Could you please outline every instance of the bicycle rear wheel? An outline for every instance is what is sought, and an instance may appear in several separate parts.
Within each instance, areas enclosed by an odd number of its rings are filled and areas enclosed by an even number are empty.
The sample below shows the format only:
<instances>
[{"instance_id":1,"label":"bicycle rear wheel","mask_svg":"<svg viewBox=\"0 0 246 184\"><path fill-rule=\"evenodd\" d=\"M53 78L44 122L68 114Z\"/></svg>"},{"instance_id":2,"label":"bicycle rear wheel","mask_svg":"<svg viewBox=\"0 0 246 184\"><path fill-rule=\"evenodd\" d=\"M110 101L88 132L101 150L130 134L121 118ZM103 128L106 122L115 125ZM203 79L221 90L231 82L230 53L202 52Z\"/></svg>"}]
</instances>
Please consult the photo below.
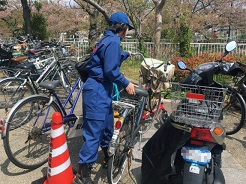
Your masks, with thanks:
<instances>
[{"instance_id":1,"label":"bicycle rear wheel","mask_svg":"<svg viewBox=\"0 0 246 184\"><path fill-rule=\"evenodd\" d=\"M108 162L107 173L108 180L109 184L117 184L120 180L123 174L127 163L128 153L130 149L129 148L131 137L131 132L132 134L131 127L131 118L130 113L125 120L125 121L121 129L120 130L119 135L116 142L115 149L115 154L112 156L110 158Z\"/></svg>"},{"instance_id":2,"label":"bicycle rear wheel","mask_svg":"<svg viewBox=\"0 0 246 184\"><path fill-rule=\"evenodd\" d=\"M34 95L24 99L16 104L11 111L7 120L6 134L3 138L4 148L7 155L11 162L17 166L21 168L28 169L35 169L47 162L48 158L49 149L50 133L50 125L52 118L53 112L62 112L58 106L55 102L49 103L50 99L47 97L39 95Z\"/></svg>"},{"instance_id":3,"label":"bicycle rear wheel","mask_svg":"<svg viewBox=\"0 0 246 184\"><path fill-rule=\"evenodd\" d=\"M160 109L161 101L161 93L159 92L155 93L150 93L147 99L147 109L144 111L142 120L141 125L142 123L142 132L143 134L147 132L151 127L154 121L159 121L159 118L161 113ZM143 119L144 118L146 119Z\"/></svg>"},{"instance_id":4,"label":"bicycle rear wheel","mask_svg":"<svg viewBox=\"0 0 246 184\"><path fill-rule=\"evenodd\" d=\"M29 96L35 93L33 89L29 83L28 84L26 80L19 78L6 78L0 81L0 114L4 114L7 116L10 110L17 102L25 97Z\"/></svg>"},{"instance_id":5,"label":"bicycle rear wheel","mask_svg":"<svg viewBox=\"0 0 246 184\"><path fill-rule=\"evenodd\" d=\"M244 100L242 96L237 92L233 90L229 89L225 98L223 112L223 120L221 121L222 125L226 127L226 135L231 135L236 133L241 129L244 124L245 120L245 112L246 108Z\"/></svg>"}]
</instances>

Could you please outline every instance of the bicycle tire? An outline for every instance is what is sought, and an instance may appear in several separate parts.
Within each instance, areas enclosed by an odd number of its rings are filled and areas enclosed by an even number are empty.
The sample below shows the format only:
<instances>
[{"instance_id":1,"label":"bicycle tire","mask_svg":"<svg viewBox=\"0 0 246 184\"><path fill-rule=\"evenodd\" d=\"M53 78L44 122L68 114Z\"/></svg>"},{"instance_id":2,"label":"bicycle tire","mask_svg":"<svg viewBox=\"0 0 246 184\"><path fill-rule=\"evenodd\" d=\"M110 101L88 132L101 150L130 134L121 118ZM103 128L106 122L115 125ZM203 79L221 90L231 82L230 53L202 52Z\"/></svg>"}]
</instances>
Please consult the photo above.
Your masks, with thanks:
<instances>
[{"instance_id":1,"label":"bicycle tire","mask_svg":"<svg viewBox=\"0 0 246 184\"><path fill-rule=\"evenodd\" d=\"M7 120L6 131L5 136L3 136L3 143L5 151L10 161L17 166L24 169L28 169L32 170L37 168L41 166L48 161L49 145L49 141L50 131L45 132L39 127L43 125L40 121L33 124L31 115L26 115L30 112L25 113L25 109L27 112L30 104L33 112L37 109L38 116L34 114L34 120L45 114L41 106L41 105L45 106L45 104L49 104L50 98L45 96L37 95L33 95L18 102L12 109ZM27 122L23 123L18 127L12 128L11 127L13 124L15 127L15 115L20 120L21 110L23 108L25 116L27 117ZM51 107L53 108L54 112L58 112L62 113L58 105L53 101L46 109L50 113L49 116L45 117L44 120L49 121L51 113L50 108ZM26 129L27 131L22 134L18 135L18 132L22 133L21 131ZM35 102L43 102L36 105L35 107ZM35 150L39 147L40 145L40 150ZM32 149L29 148L34 145ZM17 140L17 143L13 142ZM27 162L24 160L27 159ZM27 150L27 154L25 153Z\"/></svg>"},{"instance_id":2,"label":"bicycle tire","mask_svg":"<svg viewBox=\"0 0 246 184\"><path fill-rule=\"evenodd\" d=\"M16 72L17 71L10 68L4 67L0 67L0 78L3 78L1 79L9 77L14 77L14 76Z\"/></svg>"},{"instance_id":3,"label":"bicycle tire","mask_svg":"<svg viewBox=\"0 0 246 184\"><path fill-rule=\"evenodd\" d=\"M107 173L108 183L111 184L117 184L120 180L124 173L125 167L127 163L129 147L132 134L131 127L132 127L130 117L131 114L129 114L126 118L124 123L121 129L120 130L119 135L116 142L116 150L114 155L109 158L107 165ZM118 173L117 171L115 178L114 175L114 169L118 169Z\"/></svg>"},{"instance_id":4,"label":"bicycle tire","mask_svg":"<svg viewBox=\"0 0 246 184\"><path fill-rule=\"evenodd\" d=\"M61 83L65 91L65 94L69 94L71 91L73 86L72 85L68 77L64 71L65 70L61 70L61 74L60 79L61 77ZM73 93L69 100L70 107L65 107L68 108L72 107L72 106L74 102L75 97L73 95Z\"/></svg>"},{"instance_id":5,"label":"bicycle tire","mask_svg":"<svg viewBox=\"0 0 246 184\"><path fill-rule=\"evenodd\" d=\"M158 121L158 120L160 116L160 112L161 98L161 93L159 92L157 93L150 93L147 100L147 112L155 114L153 115L154 116L150 115L149 119L145 120L143 120L141 130L143 134L147 132L152 126L152 125L155 120Z\"/></svg>"},{"instance_id":6,"label":"bicycle tire","mask_svg":"<svg viewBox=\"0 0 246 184\"><path fill-rule=\"evenodd\" d=\"M13 107L15 103L22 99L26 96L29 96L35 93L35 92L30 84L24 79L20 78L15 78L11 77L9 78L5 78L0 81L0 109L4 109L6 114L7 115L11 107Z\"/></svg>"},{"instance_id":7,"label":"bicycle tire","mask_svg":"<svg viewBox=\"0 0 246 184\"><path fill-rule=\"evenodd\" d=\"M223 119L221 122L226 128L226 135L232 135L238 132L243 126L245 122L245 117L246 107L245 102L241 94L234 90L230 89L229 89L225 98L225 105L222 111L223 113ZM233 121L233 117L235 119L237 116L238 118L237 122L235 122L236 120ZM230 118L225 117L229 114L230 117ZM231 126L233 124L236 126ZM231 114L228 113L230 113L231 110ZM228 103L226 102L229 101Z\"/></svg>"}]
</instances>

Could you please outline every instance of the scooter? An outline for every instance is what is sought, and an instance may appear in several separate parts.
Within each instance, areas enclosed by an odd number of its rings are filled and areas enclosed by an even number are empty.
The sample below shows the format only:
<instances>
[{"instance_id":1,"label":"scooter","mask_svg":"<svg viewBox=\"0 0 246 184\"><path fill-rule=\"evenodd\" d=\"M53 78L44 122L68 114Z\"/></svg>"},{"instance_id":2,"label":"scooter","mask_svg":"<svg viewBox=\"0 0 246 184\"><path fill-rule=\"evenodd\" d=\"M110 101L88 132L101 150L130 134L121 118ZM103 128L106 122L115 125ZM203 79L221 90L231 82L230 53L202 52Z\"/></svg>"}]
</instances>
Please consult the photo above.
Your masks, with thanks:
<instances>
[{"instance_id":1,"label":"scooter","mask_svg":"<svg viewBox=\"0 0 246 184\"><path fill-rule=\"evenodd\" d=\"M161 117L162 125L157 131L148 141L143 148L141 173L142 175L142 184L147 184L151 183L160 184L166 183L189 184L225 184L224 176L221 170L221 154L226 148L224 141L226 133L225 128L221 125L223 102L226 91L216 84L213 87L213 81L208 79L213 76L204 75L204 71L209 71L211 75L217 74L218 70L215 65L209 65L205 63L204 66L194 70L193 71L187 68L184 62L180 61L177 66L182 70L189 70L190 74L182 82L172 86L173 91L177 90L177 94L182 97L177 99L177 108L171 114L165 122ZM225 56L236 47L236 42L231 42L226 45Z\"/></svg>"}]
</instances>

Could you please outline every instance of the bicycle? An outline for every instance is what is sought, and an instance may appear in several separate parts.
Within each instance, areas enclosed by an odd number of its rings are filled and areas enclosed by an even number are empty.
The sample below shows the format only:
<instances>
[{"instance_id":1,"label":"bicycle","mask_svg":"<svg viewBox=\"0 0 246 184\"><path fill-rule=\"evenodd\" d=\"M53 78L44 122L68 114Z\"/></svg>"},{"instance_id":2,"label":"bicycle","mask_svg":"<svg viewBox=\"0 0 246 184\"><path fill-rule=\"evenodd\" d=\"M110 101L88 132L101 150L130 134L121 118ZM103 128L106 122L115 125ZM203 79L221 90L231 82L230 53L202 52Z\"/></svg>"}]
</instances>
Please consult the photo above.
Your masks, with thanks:
<instances>
[{"instance_id":1,"label":"bicycle","mask_svg":"<svg viewBox=\"0 0 246 184\"><path fill-rule=\"evenodd\" d=\"M39 83L40 83L48 79L53 80L58 76L60 77L62 85L66 93L69 93L71 89L71 81L66 74L69 70L67 66L61 63L58 59L56 61L54 57L53 60L41 74L37 74L33 73L28 69L24 70L24 69L16 73L15 77L5 78L1 80L0 81L0 110L3 109L5 110L6 117L8 113L10 108L21 99L27 96L34 94L39 94ZM72 97L70 101L71 106L72 104Z\"/></svg>"},{"instance_id":2,"label":"bicycle","mask_svg":"<svg viewBox=\"0 0 246 184\"><path fill-rule=\"evenodd\" d=\"M145 87L145 89L141 87L139 88L135 88L136 96L132 97L124 98L120 97L119 101L113 101L114 109L119 112L118 120L115 122L113 135L108 149L108 153L110 157L107 165L107 172L108 182L111 184L115 184L119 182L124 172L127 161L127 159L131 153L131 151L139 137L141 143L141 138L142 134L146 132L151 126L153 121L157 116L160 109L161 99L161 93L153 93L150 87L152 77L148 74L148 81ZM146 112L147 109L152 120L146 122L144 118ZM155 67L148 67L149 71L153 68L158 68L166 63L163 63ZM135 55L140 55L147 66L143 55L139 53L132 53Z\"/></svg>"},{"instance_id":3,"label":"bicycle","mask_svg":"<svg viewBox=\"0 0 246 184\"><path fill-rule=\"evenodd\" d=\"M132 53L132 55L138 55L142 58L147 70L146 75L147 73L146 80L142 80L139 84L140 86L144 85L149 94L147 100L147 101L142 118L142 130L143 134L147 132L152 126L154 122L158 122L156 123L161 124L160 120L160 116L166 117L167 118L169 113L165 110L164 106L164 102L163 104L162 99L164 99L169 95L167 94L162 97L160 96L162 96L161 92L156 92L152 89L151 85L154 78L154 77L151 72L151 71L159 68L164 65L165 67L170 64L169 62L165 63L164 62L160 64L158 63L152 63L152 65L148 65L145 60L144 56L140 53ZM125 94L123 89L119 89L115 83L113 90L114 94L113 95L113 100L120 100L121 96L125 96L130 97ZM142 75L139 77L143 77L143 73Z\"/></svg>"},{"instance_id":4,"label":"bicycle","mask_svg":"<svg viewBox=\"0 0 246 184\"><path fill-rule=\"evenodd\" d=\"M73 86L63 105L55 90L59 85L60 81L43 82L38 85L44 88L49 91L48 96L36 94L25 98L19 101L14 105L9 114L3 127L2 137L5 151L10 161L17 166L24 169L35 169L46 163L48 159L50 135L51 123L51 117L54 112L60 112L63 117L63 122L65 126L66 134L68 133L71 127L73 127L77 118L74 114L74 111L82 90L82 85L79 89L69 114L65 109L75 90L81 81L79 77L76 82Z\"/></svg>"},{"instance_id":5,"label":"bicycle","mask_svg":"<svg viewBox=\"0 0 246 184\"><path fill-rule=\"evenodd\" d=\"M246 113L246 94L245 90L246 90L245 84L246 80L246 74L242 69L241 74L244 76L237 82L236 82L234 87L232 87L228 85L223 85L223 86L228 88L227 95L225 101L225 105L223 109L223 116L225 117L223 121L222 119L222 124L224 124L225 125L227 129L226 133L227 135L231 135L236 133L242 128L245 123ZM236 62L236 64L239 64L242 68L246 68L246 65L240 62ZM230 121L226 121L228 120L227 116L230 116ZM235 121L231 121L232 118Z\"/></svg>"}]
</instances>

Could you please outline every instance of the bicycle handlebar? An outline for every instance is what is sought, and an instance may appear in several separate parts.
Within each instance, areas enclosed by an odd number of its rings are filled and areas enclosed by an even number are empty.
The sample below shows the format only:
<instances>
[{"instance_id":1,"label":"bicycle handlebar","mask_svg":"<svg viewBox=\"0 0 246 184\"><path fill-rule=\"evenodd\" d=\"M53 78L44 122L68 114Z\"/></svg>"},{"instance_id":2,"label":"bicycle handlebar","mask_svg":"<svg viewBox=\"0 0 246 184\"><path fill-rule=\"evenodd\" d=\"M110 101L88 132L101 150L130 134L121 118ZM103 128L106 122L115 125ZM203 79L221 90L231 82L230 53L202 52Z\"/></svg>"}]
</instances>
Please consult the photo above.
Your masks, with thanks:
<instances>
[{"instance_id":1,"label":"bicycle handlebar","mask_svg":"<svg viewBox=\"0 0 246 184\"><path fill-rule=\"evenodd\" d=\"M134 52L130 54L133 56L134 56L138 55L141 56L145 64L148 68L149 69L154 69L152 68L156 69L160 67L165 64L164 62L155 67L151 67L151 66L147 64L145 58L142 53L141 53Z\"/></svg>"}]
</instances>

